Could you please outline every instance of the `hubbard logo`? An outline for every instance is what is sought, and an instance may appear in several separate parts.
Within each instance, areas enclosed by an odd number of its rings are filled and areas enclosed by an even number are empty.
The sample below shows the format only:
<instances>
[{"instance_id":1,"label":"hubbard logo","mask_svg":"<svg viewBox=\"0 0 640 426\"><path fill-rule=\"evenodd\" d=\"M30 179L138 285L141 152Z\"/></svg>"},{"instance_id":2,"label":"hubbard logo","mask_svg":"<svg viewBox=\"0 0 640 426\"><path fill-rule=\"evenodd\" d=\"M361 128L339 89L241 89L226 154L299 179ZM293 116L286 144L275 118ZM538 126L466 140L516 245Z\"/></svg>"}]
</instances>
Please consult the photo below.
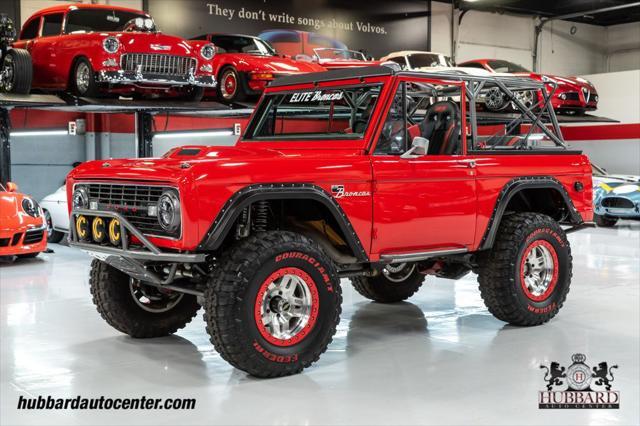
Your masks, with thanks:
<instances>
[{"instance_id":1,"label":"hubbard logo","mask_svg":"<svg viewBox=\"0 0 640 426\"><path fill-rule=\"evenodd\" d=\"M611 390L614 378L612 369L618 369L617 365L608 366L608 362L600 362L597 366L591 367L585 363L586 355L577 353L572 356L572 364L567 368L554 361L547 365L541 365L540 368L545 370L544 380L546 384L546 391L540 391L538 401L540 409L618 409L620 400L619 392Z\"/></svg>"}]
</instances>

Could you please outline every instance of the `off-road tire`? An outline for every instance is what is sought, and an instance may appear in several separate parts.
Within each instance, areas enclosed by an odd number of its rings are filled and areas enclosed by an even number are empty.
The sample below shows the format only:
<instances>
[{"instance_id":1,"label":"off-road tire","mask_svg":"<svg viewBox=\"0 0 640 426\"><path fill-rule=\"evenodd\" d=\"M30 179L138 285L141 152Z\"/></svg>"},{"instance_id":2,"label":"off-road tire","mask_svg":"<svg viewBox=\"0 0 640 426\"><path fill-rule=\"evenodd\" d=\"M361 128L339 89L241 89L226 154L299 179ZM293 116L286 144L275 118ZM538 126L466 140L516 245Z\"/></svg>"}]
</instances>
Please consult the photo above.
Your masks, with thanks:
<instances>
[{"instance_id":1,"label":"off-road tire","mask_svg":"<svg viewBox=\"0 0 640 426\"><path fill-rule=\"evenodd\" d=\"M58 243L64 238L64 233L57 231L53 228L53 224L52 219L50 213L46 210L44 210L45 218L47 226L47 241L50 243Z\"/></svg>"},{"instance_id":2,"label":"off-road tire","mask_svg":"<svg viewBox=\"0 0 640 426\"><path fill-rule=\"evenodd\" d=\"M186 326L195 316L200 307L195 296L185 294L177 305L165 312L159 313L145 311L136 303L130 291L129 276L105 263L96 259L92 261L90 276L90 289L95 306L104 320L115 329L135 338L149 338L167 336Z\"/></svg>"},{"instance_id":3,"label":"off-road tire","mask_svg":"<svg viewBox=\"0 0 640 426\"><path fill-rule=\"evenodd\" d=\"M479 255L478 281L482 298L489 311L498 319L519 326L532 326L545 323L555 316L564 304L569 291L572 274L572 260L570 246L564 231L551 217L536 213L518 213L504 217L501 221L493 248ZM528 296L524 285L525 253L533 244L546 246L551 255L555 254L553 274L556 280L548 286L550 292L539 295L544 300L532 300L533 296Z\"/></svg>"},{"instance_id":4,"label":"off-road tire","mask_svg":"<svg viewBox=\"0 0 640 426\"><path fill-rule=\"evenodd\" d=\"M414 268L409 276L402 282L395 282L389 279L381 272L377 276L371 277L360 276L351 278L352 285L356 291L366 298L381 303L391 303L403 301L409 298L419 290L425 279L425 275L419 273L418 269L415 264L410 266Z\"/></svg>"},{"instance_id":5,"label":"off-road tire","mask_svg":"<svg viewBox=\"0 0 640 426\"><path fill-rule=\"evenodd\" d=\"M4 71L6 67L13 67L12 77L10 82L2 81L2 90L8 92L18 94L30 94L33 76L33 67L31 57L28 51L23 49L11 49L6 54L2 62L2 70Z\"/></svg>"},{"instance_id":6,"label":"off-road tire","mask_svg":"<svg viewBox=\"0 0 640 426\"><path fill-rule=\"evenodd\" d=\"M618 221L618 219L619 218L603 216L605 215L594 214L594 220L597 226L600 227L605 227L607 228L612 227L616 225Z\"/></svg>"},{"instance_id":7,"label":"off-road tire","mask_svg":"<svg viewBox=\"0 0 640 426\"><path fill-rule=\"evenodd\" d=\"M319 359L331 342L340 318L342 297L337 272L333 263L312 240L299 234L282 231L270 231L256 234L237 243L220 260L212 275L204 296L205 319L207 331L215 348L225 360L235 367L255 376L264 378L285 376L298 373ZM260 319L256 311L260 311L261 291L274 275L286 268L292 268L305 273L312 282L308 284L317 290L317 307L313 302L310 307L317 310L311 328L304 334L296 334L293 339L276 341L272 338L268 341L258 325Z\"/></svg>"}]
</instances>

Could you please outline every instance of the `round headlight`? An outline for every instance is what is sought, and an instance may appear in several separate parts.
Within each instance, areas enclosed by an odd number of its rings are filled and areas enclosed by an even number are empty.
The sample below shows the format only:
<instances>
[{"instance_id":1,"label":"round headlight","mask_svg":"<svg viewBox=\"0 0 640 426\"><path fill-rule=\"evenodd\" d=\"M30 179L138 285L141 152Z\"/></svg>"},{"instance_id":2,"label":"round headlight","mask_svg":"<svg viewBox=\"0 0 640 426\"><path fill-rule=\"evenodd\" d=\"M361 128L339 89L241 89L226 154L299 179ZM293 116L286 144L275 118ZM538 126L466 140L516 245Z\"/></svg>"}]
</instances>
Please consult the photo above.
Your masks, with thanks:
<instances>
[{"instance_id":1,"label":"round headlight","mask_svg":"<svg viewBox=\"0 0 640 426\"><path fill-rule=\"evenodd\" d=\"M175 191L165 191L160 197L158 201L158 221L163 229L169 232L174 232L179 228L181 220L180 213L180 202L178 196Z\"/></svg>"},{"instance_id":2,"label":"round headlight","mask_svg":"<svg viewBox=\"0 0 640 426\"><path fill-rule=\"evenodd\" d=\"M207 44L201 47L201 55L204 59L209 60L213 58L215 54L215 48L213 44Z\"/></svg>"},{"instance_id":3,"label":"round headlight","mask_svg":"<svg viewBox=\"0 0 640 426\"><path fill-rule=\"evenodd\" d=\"M37 202L29 197L25 197L22 201L22 207L25 213L27 213L29 216L36 217L40 216L40 208Z\"/></svg>"},{"instance_id":4,"label":"round headlight","mask_svg":"<svg viewBox=\"0 0 640 426\"><path fill-rule=\"evenodd\" d=\"M135 26L139 29L144 29L144 18L138 17L139 18L135 18L134 22Z\"/></svg>"},{"instance_id":5,"label":"round headlight","mask_svg":"<svg viewBox=\"0 0 640 426\"><path fill-rule=\"evenodd\" d=\"M153 29L154 25L154 23L152 19L151 18L148 18L144 19L144 28L148 30L149 30Z\"/></svg>"},{"instance_id":6,"label":"round headlight","mask_svg":"<svg viewBox=\"0 0 640 426\"><path fill-rule=\"evenodd\" d=\"M88 193L86 188L82 186L78 186L74 191L72 199L74 209L85 209L89 207L89 198Z\"/></svg>"},{"instance_id":7,"label":"round headlight","mask_svg":"<svg viewBox=\"0 0 640 426\"><path fill-rule=\"evenodd\" d=\"M117 52L119 48L120 44L117 38L113 37L108 37L104 39L103 43L103 47L105 51L112 54Z\"/></svg>"}]
</instances>

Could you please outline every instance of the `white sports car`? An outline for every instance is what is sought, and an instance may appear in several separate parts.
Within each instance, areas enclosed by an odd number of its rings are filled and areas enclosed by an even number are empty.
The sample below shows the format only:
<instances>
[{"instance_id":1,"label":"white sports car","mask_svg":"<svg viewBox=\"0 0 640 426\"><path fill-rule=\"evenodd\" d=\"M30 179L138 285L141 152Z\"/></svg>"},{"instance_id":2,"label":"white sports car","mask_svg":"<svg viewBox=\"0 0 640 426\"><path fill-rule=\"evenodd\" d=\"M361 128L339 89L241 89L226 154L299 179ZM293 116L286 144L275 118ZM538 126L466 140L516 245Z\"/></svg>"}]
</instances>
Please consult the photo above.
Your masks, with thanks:
<instances>
[{"instance_id":1,"label":"white sports car","mask_svg":"<svg viewBox=\"0 0 640 426\"><path fill-rule=\"evenodd\" d=\"M59 243L69 231L69 214L67 204L66 186L62 185L58 190L42 199L40 202L41 207L43 208L45 217L47 222L48 236L48 241L52 243Z\"/></svg>"}]
</instances>

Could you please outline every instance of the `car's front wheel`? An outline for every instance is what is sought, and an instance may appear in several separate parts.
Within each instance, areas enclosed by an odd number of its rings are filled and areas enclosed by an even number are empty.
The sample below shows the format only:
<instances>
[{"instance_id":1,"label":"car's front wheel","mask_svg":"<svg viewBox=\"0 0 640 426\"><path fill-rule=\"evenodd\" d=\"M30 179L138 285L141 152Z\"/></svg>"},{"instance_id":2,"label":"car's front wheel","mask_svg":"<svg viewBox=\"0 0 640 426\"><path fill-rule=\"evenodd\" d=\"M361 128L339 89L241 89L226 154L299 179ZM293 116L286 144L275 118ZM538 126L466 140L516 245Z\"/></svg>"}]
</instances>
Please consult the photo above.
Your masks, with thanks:
<instances>
[{"instance_id":1,"label":"car's front wheel","mask_svg":"<svg viewBox=\"0 0 640 426\"><path fill-rule=\"evenodd\" d=\"M246 99L246 94L244 91L240 75L236 69L232 67L226 67L219 73L218 80L218 94L220 99L229 102L238 102Z\"/></svg>"},{"instance_id":2,"label":"car's front wheel","mask_svg":"<svg viewBox=\"0 0 640 426\"><path fill-rule=\"evenodd\" d=\"M89 61L85 58L81 58L76 61L72 71L71 80L71 86L70 88L73 94L80 97L97 97L99 94L99 90L95 77L95 73Z\"/></svg>"},{"instance_id":3,"label":"car's front wheel","mask_svg":"<svg viewBox=\"0 0 640 426\"><path fill-rule=\"evenodd\" d=\"M47 241L50 243L58 243L64 238L64 233L55 230L51 215L48 210L44 210L44 212L47 228Z\"/></svg>"},{"instance_id":4,"label":"car's front wheel","mask_svg":"<svg viewBox=\"0 0 640 426\"><path fill-rule=\"evenodd\" d=\"M618 221L618 218L612 217L596 214L594 214L594 220L597 226L600 227L612 227L616 225Z\"/></svg>"}]
</instances>

